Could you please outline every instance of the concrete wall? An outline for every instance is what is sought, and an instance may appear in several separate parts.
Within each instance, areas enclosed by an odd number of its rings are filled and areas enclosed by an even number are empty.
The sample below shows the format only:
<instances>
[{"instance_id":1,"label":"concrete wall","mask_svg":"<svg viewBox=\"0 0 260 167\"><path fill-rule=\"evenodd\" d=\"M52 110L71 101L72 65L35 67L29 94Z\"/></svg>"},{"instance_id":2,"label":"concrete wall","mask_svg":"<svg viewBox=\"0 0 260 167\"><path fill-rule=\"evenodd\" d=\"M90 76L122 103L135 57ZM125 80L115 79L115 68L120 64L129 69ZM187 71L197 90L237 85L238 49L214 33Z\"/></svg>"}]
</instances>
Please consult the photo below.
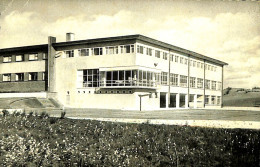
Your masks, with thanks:
<instances>
[{"instance_id":1,"label":"concrete wall","mask_svg":"<svg viewBox=\"0 0 260 167\"><path fill-rule=\"evenodd\" d=\"M0 93L15 92L38 92L45 91L45 81L26 81L22 82L1 82L0 85Z\"/></svg>"}]
</instances>

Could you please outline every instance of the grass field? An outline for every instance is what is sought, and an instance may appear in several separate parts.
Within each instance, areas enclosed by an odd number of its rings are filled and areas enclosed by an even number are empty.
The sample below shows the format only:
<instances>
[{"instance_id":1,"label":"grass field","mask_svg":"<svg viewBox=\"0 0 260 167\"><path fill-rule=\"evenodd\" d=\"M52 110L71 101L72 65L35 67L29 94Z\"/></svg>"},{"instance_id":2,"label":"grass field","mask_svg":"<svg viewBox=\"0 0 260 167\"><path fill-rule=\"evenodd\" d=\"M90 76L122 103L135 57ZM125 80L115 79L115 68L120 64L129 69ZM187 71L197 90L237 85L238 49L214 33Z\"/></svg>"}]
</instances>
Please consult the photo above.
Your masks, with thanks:
<instances>
[{"instance_id":1,"label":"grass field","mask_svg":"<svg viewBox=\"0 0 260 167\"><path fill-rule=\"evenodd\" d=\"M0 137L0 166L143 166L228 166L259 166L260 156L260 130L227 129L218 129L178 126L139 124L131 124L68 119L50 118L44 113L37 116L20 114L13 114L0 117L0 126L1 130Z\"/></svg>"}]
</instances>

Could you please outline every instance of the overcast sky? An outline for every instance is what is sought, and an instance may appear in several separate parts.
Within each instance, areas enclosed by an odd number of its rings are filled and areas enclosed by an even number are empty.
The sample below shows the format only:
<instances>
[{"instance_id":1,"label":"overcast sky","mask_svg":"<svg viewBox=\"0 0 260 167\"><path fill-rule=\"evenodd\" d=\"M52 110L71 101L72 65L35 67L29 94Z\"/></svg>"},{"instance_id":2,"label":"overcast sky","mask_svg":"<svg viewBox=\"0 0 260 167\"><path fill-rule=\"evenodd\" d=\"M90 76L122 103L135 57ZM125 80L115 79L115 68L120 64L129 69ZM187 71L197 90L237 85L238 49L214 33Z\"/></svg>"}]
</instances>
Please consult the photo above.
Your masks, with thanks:
<instances>
[{"instance_id":1,"label":"overcast sky","mask_svg":"<svg viewBox=\"0 0 260 167\"><path fill-rule=\"evenodd\" d=\"M0 0L0 10L1 14L0 19L0 48L19 46L42 44L47 43L47 36L56 36L58 42L65 41L65 32L75 32L77 40L123 35L140 34L166 42L211 57L227 62L229 65L225 67L224 77L225 76L224 87L238 87L250 88L256 86L260 86L260 2L239 2L189 1L133 1L129 0L115 1L110 0L104 1L70 0Z\"/></svg>"}]
</instances>

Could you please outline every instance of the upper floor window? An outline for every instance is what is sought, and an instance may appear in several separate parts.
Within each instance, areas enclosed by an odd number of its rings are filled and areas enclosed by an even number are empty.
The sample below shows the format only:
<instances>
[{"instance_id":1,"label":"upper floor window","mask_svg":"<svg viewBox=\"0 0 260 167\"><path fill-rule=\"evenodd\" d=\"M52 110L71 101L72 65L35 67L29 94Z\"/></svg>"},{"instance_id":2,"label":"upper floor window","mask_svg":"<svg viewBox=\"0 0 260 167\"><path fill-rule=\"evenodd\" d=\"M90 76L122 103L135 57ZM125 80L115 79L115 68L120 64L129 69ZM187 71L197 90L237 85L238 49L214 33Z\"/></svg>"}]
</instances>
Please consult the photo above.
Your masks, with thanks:
<instances>
[{"instance_id":1,"label":"upper floor window","mask_svg":"<svg viewBox=\"0 0 260 167\"><path fill-rule=\"evenodd\" d=\"M144 47L139 45L137 45L137 53L139 53L143 54L144 52Z\"/></svg>"},{"instance_id":2,"label":"upper floor window","mask_svg":"<svg viewBox=\"0 0 260 167\"><path fill-rule=\"evenodd\" d=\"M16 62L19 62L24 61L24 55L16 55L15 58L16 58Z\"/></svg>"},{"instance_id":3,"label":"upper floor window","mask_svg":"<svg viewBox=\"0 0 260 167\"><path fill-rule=\"evenodd\" d=\"M24 81L24 73L16 73L15 76L15 81Z\"/></svg>"},{"instance_id":4,"label":"upper floor window","mask_svg":"<svg viewBox=\"0 0 260 167\"><path fill-rule=\"evenodd\" d=\"M190 59L190 64L188 65L192 66L193 61L191 60Z\"/></svg>"},{"instance_id":5,"label":"upper floor window","mask_svg":"<svg viewBox=\"0 0 260 167\"><path fill-rule=\"evenodd\" d=\"M166 60L167 60L168 55L167 54L166 52L163 52L163 59Z\"/></svg>"},{"instance_id":6,"label":"upper floor window","mask_svg":"<svg viewBox=\"0 0 260 167\"><path fill-rule=\"evenodd\" d=\"M183 64L184 62L184 58L182 57L180 57L180 63Z\"/></svg>"},{"instance_id":7,"label":"upper floor window","mask_svg":"<svg viewBox=\"0 0 260 167\"><path fill-rule=\"evenodd\" d=\"M109 46L111 47L106 47L106 54L118 54L118 46ZM121 51L122 53L122 49L123 49L121 45Z\"/></svg>"},{"instance_id":8,"label":"upper floor window","mask_svg":"<svg viewBox=\"0 0 260 167\"><path fill-rule=\"evenodd\" d=\"M100 46L99 48L92 48L92 55L102 55L103 54L103 50Z\"/></svg>"},{"instance_id":9,"label":"upper floor window","mask_svg":"<svg viewBox=\"0 0 260 167\"><path fill-rule=\"evenodd\" d=\"M38 60L38 54L29 54L29 60Z\"/></svg>"},{"instance_id":10,"label":"upper floor window","mask_svg":"<svg viewBox=\"0 0 260 167\"><path fill-rule=\"evenodd\" d=\"M193 67L196 67L196 61L193 61Z\"/></svg>"},{"instance_id":11,"label":"upper floor window","mask_svg":"<svg viewBox=\"0 0 260 167\"><path fill-rule=\"evenodd\" d=\"M7 82L11 81L11 74L3 74L3 82Z\"/></svg>"},{"instance_id":12,"label":"upper floor window","mask_svg":"<svg viewBox=\"0 0 260 167\"><path fill-rule=\"evenodd\" d=\"M68 50L70 51L66 51L66 58L70 57L74 57L74 50Z\"/></svg>"},{"instance_id":13,"label":"upper floor window","mask_svg":"<svg viewBox=\"0 0 260 167\"><path fill-rule=\"evenodd\" d=\"M120 49L121 49L121 53L134 53L134 45L123 45L123 46L120 46ZM142 51L142 54L143 54L143 51ZM143 50L143 49L142 49Z\"/></svg>"},{"instance_id":14,"label":"upper floor window","mask_svg":"<svg viewBox=\"0 0 260 167\"><path fill-rule=\"evenodd\" d=\"M29 74L29 81L37 81L38 77L38 73L36 72L32 72L30 73Z\"/></svg>"},{"instance_id":15,"label":"upper floor window","mask_svg":"<svg viewBox=\"0 0 260 167\"><path fill-rule=\"evenodd\" d=\"M155 50L155 57L160 58L160 51L159 50Z\"/></svg>"},{"instance_id":16,"label":"upper floor window","mask_svg":"<svg viewBox=\"0 0 260 167\"><path fill-rule=\"evenodd\" d=\"M206 80L205 83L205 87L206 89L210 89L210 80Z\"/></svg>"},{"instance_id":17,"label":"upper floor window","mask_svg":"<svg viewBox=\"0 0 260 167\"><path fill-rule=\"evenodd\" d=\"M197 78L197 88L203 88L203 79L199 78Z\"/></svg>"},{"instance_id":18,"label":"upper floor window","mask_svg":"<svg viewBox=\"0 0 260 167\"><path fill-rule=\"evenodd\" d=\"M173 63L174 59L174 55L172 54L170 54L170 61L172 61Z\"/></svg>"},{"instance_id":19,"label":"upper floor window","mask_svg":"<svg viewBox=\"0 0 260 167\"><path fill-rule=\"evenodd\" d=\"M179 57L179 56L175 56L175 61L177 64Z\"/></svg>"},{"instance_id":20,"label":"upper floor window","mask_svg":"<svg viewBox=\"0 0 260 167\"><path fill-rule=\"evenodd\" d=\"M183 87L187 87L187 76L180 75L180 86Z\"/></svg>"},{"instance_id":21,"label":"upper floor window","mask_svg":"<svg viewBox=\"0 0 260 167\"><path fill-rule=\"evenodd\" d=\"M161 77L162 86L163 85L167 85L167 77L168 73L166 72L162 72Z\"/></svg>"},{"instance_id":22,"label":"upper floor window","mask_svg":"<svg viewBox=\"0 0 260 167\"><path fill-rule=\"evenodd\" d=\"M4 56L3 58L3 62L6 63L7 62L11 62L12 60L12 56Z\"/></svg>"},{"instance_id":23,"label":"upper floor window","mask_svg":"<svg viewBox=\"0 0 260 167\"><path fill-rule=\"evenodd\" d=\"M178 86L178 74L172 74L171 72L170 77L170 84L173 86Z\"/></svg>"},{"instance_id":24,"label":"upper floor window","mask_svg":"<svg viewBox=\"0 0 260 167\"><path fill-rule=\"evenodd\" d=\"M212 81L212 90L216 90L216 81Z\"/></svg>"},{"instance_id":25,"label":"upper floor window","mask_svg":"<svg viewBox=\"0 0 260 167\"><path fill-rule=\"evenodd\" d=\"M150 56L152 56L152 49L150 48L146 48L146 54Z\"/></svg>"},{"instance_id":26,"label":"upper floor window","mask_svg":"<svg viewBox=\"0 0 260 167\"><path fill-rule=\"evenodd\" d=\"M202 62L201 65L202 70L204 65Z\"/></svg>"},{"instance_id":27,"label":"upper floor window","mask_svg":"<svg viewBox=\"0 0 260 167\"><path fill-rule=\"evenodd\" d=\"M200 68L200 62L197 62L197 68Z\"/></svg>"},{"instance_id":28,"label":"upper floor window","mask_svg":"<svg viewBox=\"0 0 260 167\"><path fill-rule=\"evenodd\" d=\"M80 56L89 56L89 49L80 49L79 52Z\"/></svg>"},{"instance_id":29,"label":"upper floor window","mask_svg":"<svg viewBox=\"0 0 260 167\"><path fill-rule=\"evenodd\" d=\"M190 86L191 88L195 88L196 86L196 78L194 77L190 77Z\"/></svg>"}]
</instances>

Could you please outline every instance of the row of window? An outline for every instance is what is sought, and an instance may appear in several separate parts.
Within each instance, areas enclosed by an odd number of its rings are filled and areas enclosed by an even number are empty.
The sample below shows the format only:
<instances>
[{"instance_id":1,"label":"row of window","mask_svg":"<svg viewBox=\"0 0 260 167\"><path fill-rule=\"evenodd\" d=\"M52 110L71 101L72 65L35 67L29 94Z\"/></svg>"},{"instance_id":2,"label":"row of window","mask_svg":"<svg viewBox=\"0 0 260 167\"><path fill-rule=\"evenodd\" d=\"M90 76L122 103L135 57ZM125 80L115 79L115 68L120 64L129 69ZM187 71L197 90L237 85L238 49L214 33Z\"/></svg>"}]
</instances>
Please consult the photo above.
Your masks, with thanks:
<instances>
[{"instance_id":1,"label":"row of window","mask_svg":"<svg viewBox=\"0 0 260 167\"><path fill-rule=\"evenodd\" d=\"M109 55L110 54L119 54L119 50L121 54L128 53L133 53L135 52L134 47L134 45L121 45L119 46L111 46L105 47L105 54ZM103 55L104 53L104 51L102 47L96 47L94 48L88 48L78 49L78 56L88 56L95 55L93 56ZM69 57L74 57L76 56L74 50L68 50L66 51L65 51L67 59Z\"/></svg>"},{"instance_id":2,"label":"row of window","mask_svg":"<svg viewBox=\"0 0 260 167\"><path fill-rule=\"evenodd\" d=\"M221 103L221 97L219 96L212 96L206 95L205 98L205 104L220 105Z\"/></svg>"},{"instance_id":3,"label":"row of window","mask_svg":"<svg viewBox=\"0 0 260 167\"><path fill-rule=\"evenodd\" d=\"M125 90L112 90L108 91L108 90L103 91L99 90L101 91L95 91L92 93L99 94L132 94L132 90L127 90L129 91ZM83 93L84 94L89 93L89 94L93 92L91 91L87 91L83 90L85 91L78 91L78 93Z\"/></svg>"},{"instance_id":4,"label":"row of window","mask_svg":"<svg viewBox=\"0 0 260 167\"><path fill-rule=\"evenodd\" d=\"M136 86L155 87L161 84L162 85L168 85L168 73L166 72L161 72L161 73L142 70L129 70L107 71L100 71L97 69L87 69L82 71L83 79L83 87L116 86ZM188 87L188 77L184 75L182 75L170 73L170 85L173 86ZM190 77L190 87L193 88L203 88L204 86L203 80L202 78ZM205 85L205 89L220 90L221 90L221 82L206 80Z\"/></svg>"},{"instance_id":5,"label":"row of window","mask_svg":"<svg viewBox=\"0 0 260 167\"><path fill-rule=\"evenodd\" d=\"M154 49L148 47L140 46L142 45L137 45L137 53L149 55L149 56L153 56L153 55L158 58L161 58L161 55L164 60L168 60L169 54L167 52ZM170 55L170 60L173 62L179 63L183 64L188 65L188 58L185 58L177 55L171 54ZM190 65L191 67L204 68L204 63L198 61L192 60L190 60ZM212 71L216 71L217 67L213 66L214 65L205 64L205 69L208 70Z\"/></svg>"},{"instance_id":6,"label":"row of window","mask_svg":"<svg viewBox=\"0 0 260 167\"><path fill-rule=\"evenodd\" d=\"M30 61L34 61L39 59L38 53L34 53L32 54L28 54L28 60ZM23 54L19 54L21 55L14 55L15 57L15 62L20 62L25 61L25 55ZM8 55L10 56L3 56L3 63L7 63L12 62L12 55ZM43 58L44 60L47 59L47 53L43 53Z\"/></svg>"},{"instance_id":7,"label":"row of window","mask_svg":"<svg viewBox=\"0 0 260 167\"><path fill-rule=\"evenodd\" d=\"M43 72L41 78L39 78L38 74L39 76L38 72L30 72L28 73L14 73L2 74L3 80L2 80L3 82L18 81L25 81L25 77L28 77L28 81L35 81L42 80L46 80L46 74L47 73ZM13 80L11 79L13 74L15 79ZM24 75L29 75L27 76Z\"/></svg>"}]
</instances>

